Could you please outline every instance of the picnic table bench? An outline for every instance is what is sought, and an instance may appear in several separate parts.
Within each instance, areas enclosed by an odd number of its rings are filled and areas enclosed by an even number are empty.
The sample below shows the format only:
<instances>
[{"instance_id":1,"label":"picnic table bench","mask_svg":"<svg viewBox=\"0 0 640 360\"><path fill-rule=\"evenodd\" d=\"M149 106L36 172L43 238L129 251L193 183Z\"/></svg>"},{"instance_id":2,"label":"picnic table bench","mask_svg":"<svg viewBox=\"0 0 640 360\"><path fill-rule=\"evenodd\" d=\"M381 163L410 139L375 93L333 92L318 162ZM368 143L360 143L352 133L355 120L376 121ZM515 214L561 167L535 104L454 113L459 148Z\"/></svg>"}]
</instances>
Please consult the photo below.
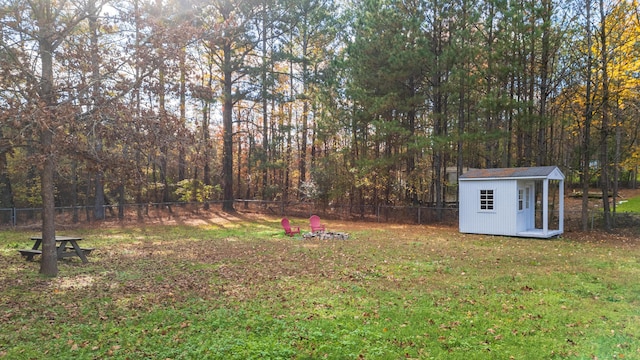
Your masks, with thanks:
<instances>
[{"instance_id":1,"label":"picnic table bench","mask_svg":"<svg viewBox=\"0 0 640 360\"><path fill-rule=\"evenodd\" d=\"M81 248L77 243L83 239L80 237L56 236L55 240L57 244L57 256L58 260L69 257L78 256L84 264L88 262L87 256L94 248ZM31 249L22 249L18 250L23 257L24 255L27 261L32 261L35 255L42 255L42 250L39 249L42 243L42 236L35 236L30 238L35 242Z\"/></svg>"},{"instance_id":2,"label":"picnic table bench","mask_svg":"<svg viewBox=\"0 0 640 360\"><path fill-rule=\"evenodd\" d=\"M25 256L28 261L32 261L34 256L37 255L41 255L42 253L42 251L41 250L29 249L19 249L21 250L17 250L21 253L21 255Z\"/></svg>"}]
</instances>

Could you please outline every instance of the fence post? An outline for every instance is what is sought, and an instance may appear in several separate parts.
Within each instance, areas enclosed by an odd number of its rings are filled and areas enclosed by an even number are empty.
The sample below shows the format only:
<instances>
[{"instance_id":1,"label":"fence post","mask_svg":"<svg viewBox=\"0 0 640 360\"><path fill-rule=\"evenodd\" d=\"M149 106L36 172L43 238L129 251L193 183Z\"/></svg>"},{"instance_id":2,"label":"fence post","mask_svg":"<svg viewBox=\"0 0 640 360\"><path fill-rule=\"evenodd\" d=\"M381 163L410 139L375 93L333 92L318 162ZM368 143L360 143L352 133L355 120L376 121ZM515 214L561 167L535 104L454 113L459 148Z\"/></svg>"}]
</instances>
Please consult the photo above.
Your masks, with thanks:
<instances>
[{"instance_id":1,"label":"fence post","mask_svg":"<svg viewBox=\"0 0 640 360\"><path fill-rule=\"evenodd\" d=\"M12 210L12 215L11 215L13 227L16 227L17 225L17 212L15 207L13 207Z\"/></svg>"},{"instance_id":2,"label":"fence post","mask_svg":"<svg viewBox=\"0 0 640 360\"><path fill-rule=\"evenodd\" d=\"M418 206L418 225L421 225L421 206Z\"/></svg>"}]
</instances>

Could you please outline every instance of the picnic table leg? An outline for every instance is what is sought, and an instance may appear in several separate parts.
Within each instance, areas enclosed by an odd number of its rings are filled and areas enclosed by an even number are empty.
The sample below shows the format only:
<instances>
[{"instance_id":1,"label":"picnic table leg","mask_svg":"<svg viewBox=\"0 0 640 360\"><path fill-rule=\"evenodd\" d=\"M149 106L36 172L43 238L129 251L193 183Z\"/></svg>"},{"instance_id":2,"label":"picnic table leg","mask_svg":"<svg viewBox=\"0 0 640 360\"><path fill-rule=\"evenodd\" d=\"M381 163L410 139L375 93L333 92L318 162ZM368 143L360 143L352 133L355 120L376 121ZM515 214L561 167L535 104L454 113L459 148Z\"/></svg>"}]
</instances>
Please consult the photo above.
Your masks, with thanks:
<instances>
[{"instance_id":1,"label":"picnic table leg","mask_svg":"<svg viewBox=\"0 0 640 360\"><path fill-rule=\"evenodd\" d=\"M63 256L66 249L66 245L67 241L65 240L63 241L61 241L56 250L57 254L57 259L59 260L63 259Z\"/></svg>"},{"instance_id":2,"label":"picnic table leg","mask_svg":"<svg viewBox=\"0 0 640 360\"><path fill-rule=\"evenodd\" d=\"M88 263L88 260L84 252L79 246L76 241L72 240L70 241L76 253L81 259L83 263Z\"/></svg>"},{"instance_id":3,"label":"picnic table leg","mask_svg":"<svg viewBox=\"0 0 640 360\"><path fill-rule=\"evenodd\" d=\"M38 250L38 249L40 246L42 242L42 240L40 239L36 239L38 240L35 240L34 246L31 248L34 250Z\"/></svg>"}]
</instances>

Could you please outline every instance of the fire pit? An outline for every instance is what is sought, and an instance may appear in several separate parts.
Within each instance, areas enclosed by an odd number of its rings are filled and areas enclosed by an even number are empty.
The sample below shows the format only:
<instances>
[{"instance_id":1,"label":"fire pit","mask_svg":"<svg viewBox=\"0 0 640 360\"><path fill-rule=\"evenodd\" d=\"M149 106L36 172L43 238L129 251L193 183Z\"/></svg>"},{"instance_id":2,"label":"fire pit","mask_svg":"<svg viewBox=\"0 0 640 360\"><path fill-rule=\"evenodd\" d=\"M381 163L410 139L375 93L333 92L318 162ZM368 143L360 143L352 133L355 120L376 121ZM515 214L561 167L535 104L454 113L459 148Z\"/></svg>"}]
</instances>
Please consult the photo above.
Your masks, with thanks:
<instances>
[{"instance_id":1,"label":"fire pit","mask_svg":"<svg viewBox=\"0 0 640 360\"><path fill-rule=\"evenodd\" d=\"M331 240L347 240L350 234L341 232L320 231L316 231L318 232L310 232L303 235L304 239L310 239Z\"/></svg>"}]
</instances>

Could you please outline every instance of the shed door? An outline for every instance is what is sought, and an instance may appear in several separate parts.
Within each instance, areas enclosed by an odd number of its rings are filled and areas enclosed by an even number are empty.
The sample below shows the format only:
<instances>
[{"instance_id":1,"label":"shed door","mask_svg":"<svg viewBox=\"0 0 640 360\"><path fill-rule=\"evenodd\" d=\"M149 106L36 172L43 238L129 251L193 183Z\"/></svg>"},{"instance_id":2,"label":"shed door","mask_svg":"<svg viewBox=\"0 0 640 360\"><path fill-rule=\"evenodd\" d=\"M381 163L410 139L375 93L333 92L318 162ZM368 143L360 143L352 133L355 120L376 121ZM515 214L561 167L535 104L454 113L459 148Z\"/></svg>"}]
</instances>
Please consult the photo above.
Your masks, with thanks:
<instances>
[{"instance_id":1,"label":"shed door","mask_svg":"<svg viewBox=\"0 0 640 360\"><path fill-rule=\"evenodd\" d=\"M535 228L535 213L534 198L534 183L521 183L518 187L518 201L517 205L518 209L518 216L521 220L524 225L524 230L531 229Z\"/></svg>"}]
</instances>

